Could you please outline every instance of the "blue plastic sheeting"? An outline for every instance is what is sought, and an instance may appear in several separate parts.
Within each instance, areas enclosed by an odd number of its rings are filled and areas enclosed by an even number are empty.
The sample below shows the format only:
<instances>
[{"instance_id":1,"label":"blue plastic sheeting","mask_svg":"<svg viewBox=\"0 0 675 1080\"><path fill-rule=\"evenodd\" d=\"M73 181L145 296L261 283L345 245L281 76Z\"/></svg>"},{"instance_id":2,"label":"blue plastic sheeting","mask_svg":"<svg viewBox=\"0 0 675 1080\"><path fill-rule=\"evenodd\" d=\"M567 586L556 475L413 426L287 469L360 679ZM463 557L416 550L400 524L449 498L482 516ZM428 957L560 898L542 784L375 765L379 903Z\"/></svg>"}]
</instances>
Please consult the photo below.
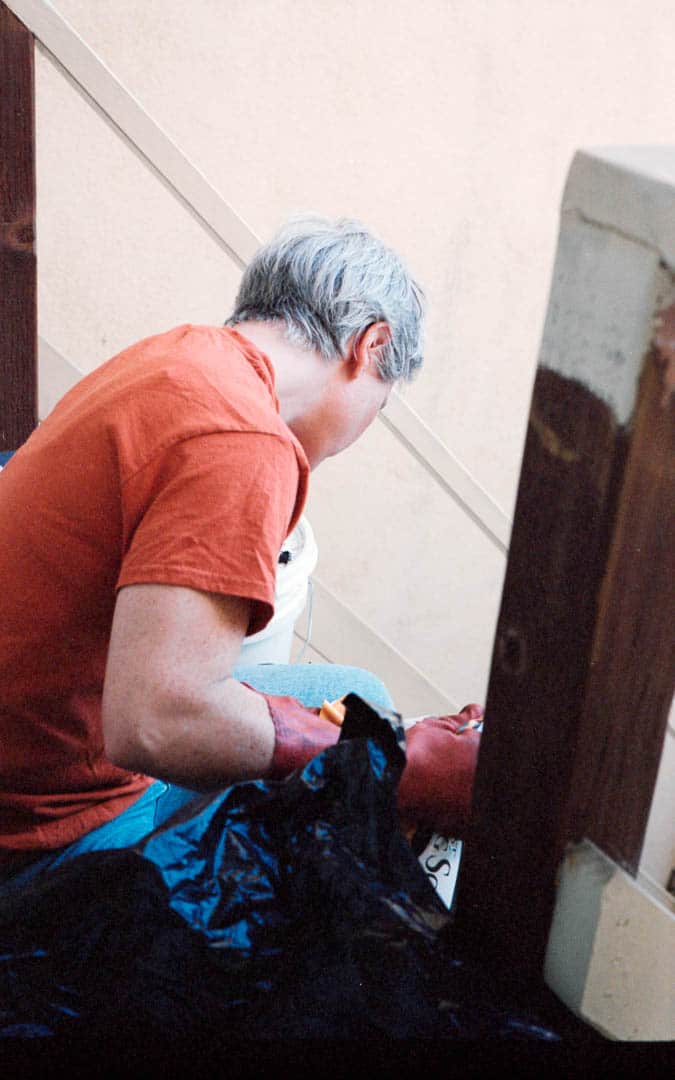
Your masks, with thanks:
<instances>
[{"instance_id":1,"label":"blue plastic sheeting","mask_svg":"<svg viewBox=\"0 0 675 1080\"><path fill-rule=\"evenodd\" d=\"M20 893L0 900L0 1035L6 1040L87 1039L99 1049L114 1033L147 1045L175 1040L226 1052L233 1040L403 1038L556 1040L560 1037L534 1011L503 1000L494 972L471 969L453 954L451 917L438 899L398 826L395 804L397 783L404 764L404 734L397 714L376 711L351 694L341 741L284 781L240 783L192 802L135 848L86 854L42 876Z\"/></svg>"}]
</instances>

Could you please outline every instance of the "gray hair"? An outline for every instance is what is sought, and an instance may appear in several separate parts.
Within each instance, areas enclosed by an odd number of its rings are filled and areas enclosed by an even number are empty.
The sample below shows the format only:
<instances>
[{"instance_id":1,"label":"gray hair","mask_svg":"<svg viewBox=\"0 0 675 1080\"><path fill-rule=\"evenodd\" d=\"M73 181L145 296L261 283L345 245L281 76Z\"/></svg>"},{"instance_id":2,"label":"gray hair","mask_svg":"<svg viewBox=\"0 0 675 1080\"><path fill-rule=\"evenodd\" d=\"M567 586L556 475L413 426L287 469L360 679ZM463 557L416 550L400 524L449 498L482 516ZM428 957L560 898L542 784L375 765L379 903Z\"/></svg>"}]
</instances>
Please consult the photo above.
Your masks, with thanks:
<instances>
[{"instance_id":1,"label":"gray hair","mask_svg":"<svg viewBox=\"0 0 675 1080\"><path fill-rule=\"evenodd\" d=\"M360 222L343 218L334 222L313 213L291 218L268 243L258 250L244 272L235 303L235 310L225 324L232 326L248 320L284 320L288 339L302 347L315 349L328 360L345 357L350 340L376 321L387 323L392 337L381 350L377 369L385 381L410 380L422 364L421 340L424 311L424 293L409 273L402 260Z\"/></svg>"}]
</instances>

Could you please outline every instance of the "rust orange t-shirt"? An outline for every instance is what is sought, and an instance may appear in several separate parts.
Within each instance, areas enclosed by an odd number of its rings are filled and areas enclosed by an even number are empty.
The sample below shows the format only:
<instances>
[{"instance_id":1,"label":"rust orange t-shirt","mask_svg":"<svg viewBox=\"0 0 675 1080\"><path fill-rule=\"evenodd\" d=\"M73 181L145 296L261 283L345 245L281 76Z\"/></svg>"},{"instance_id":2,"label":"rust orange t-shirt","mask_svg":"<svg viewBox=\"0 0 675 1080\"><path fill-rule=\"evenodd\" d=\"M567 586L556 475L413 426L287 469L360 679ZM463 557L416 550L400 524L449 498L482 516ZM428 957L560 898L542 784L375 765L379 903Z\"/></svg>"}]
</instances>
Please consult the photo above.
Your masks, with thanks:
<instances>
[{"instance_id":1,"label":"rust orange t-shirt","mask_svg":"<svg viewBox=\"0 0 675 1080\"><path fill-rule=\"evenodd\" d=\"M81 380L61 401L0 474L0 854L63 846L122 812L152 781L113 766L104 756L100 709L107 651L117 588L138 583L166 583L253 600L249 634L262 630L273 614L276 564L284 539L298 520L305 501L309 468L303 449L280 417L270 360L236 330L185 325L133 345Z\"/></svg>"}]
</instances>

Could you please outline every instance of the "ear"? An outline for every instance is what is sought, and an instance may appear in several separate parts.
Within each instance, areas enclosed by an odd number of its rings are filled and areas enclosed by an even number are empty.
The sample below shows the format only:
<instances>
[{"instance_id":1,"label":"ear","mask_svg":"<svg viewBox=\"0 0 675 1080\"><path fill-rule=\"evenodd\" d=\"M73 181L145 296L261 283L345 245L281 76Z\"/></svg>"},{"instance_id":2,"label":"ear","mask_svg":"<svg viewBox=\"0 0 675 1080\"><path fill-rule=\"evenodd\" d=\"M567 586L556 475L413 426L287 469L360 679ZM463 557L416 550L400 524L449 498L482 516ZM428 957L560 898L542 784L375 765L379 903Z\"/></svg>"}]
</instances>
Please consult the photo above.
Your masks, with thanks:
<instances>
[{"instance_id":1,"label":"ear","mask_svg":"<svg viewBox=\"0 0 675 1080\"><path fill-rule=\"evenodd\" d=\"M378 370L378 362L381 351L391 339L391 331L389 325L383 321L371 324L361 333L352 339L347 355L347 361L350 377L355 378L363 372L367 371L374 372Z\"/></svg>"}]
</instances>

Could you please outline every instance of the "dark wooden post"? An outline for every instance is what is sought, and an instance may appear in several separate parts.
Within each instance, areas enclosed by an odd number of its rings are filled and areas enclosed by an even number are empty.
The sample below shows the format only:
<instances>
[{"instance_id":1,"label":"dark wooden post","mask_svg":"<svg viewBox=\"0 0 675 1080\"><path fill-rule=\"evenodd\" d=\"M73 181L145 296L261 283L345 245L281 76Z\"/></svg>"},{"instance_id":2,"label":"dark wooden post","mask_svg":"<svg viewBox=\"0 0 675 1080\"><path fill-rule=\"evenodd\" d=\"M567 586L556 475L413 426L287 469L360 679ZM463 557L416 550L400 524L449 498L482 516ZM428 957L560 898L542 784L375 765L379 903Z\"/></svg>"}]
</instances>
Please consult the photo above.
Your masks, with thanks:
<instances>
[{"instance_id":1,"label":"dark wooden post","mask_svg":"<svg viewBox=\"0 0 675 1080\"><path fill-rule=\"evenodd\" d=\"M534 387L508 563L495 642L470 833L458 885L457 937L467 951L515 980L540 976L555 898L556 874L567 844L588 836L624 868L636 872L662 747L675 676L675 514L675 378L675 307L657 296L673 297L673 280L655 251L573 216L563 229L541 356ZM666 304L661 337L648 329L659 305Z\"/></svg>"},{"instance_id":2,"label":"dark wooden post","mask_svg":"<svg viewBox=\"0 0 675 1080\"><path fill-rule=\"evenodd\" d=\"M36 259L34 241L35 202L33 37L23 24L0 1L0 450L14 449L26 439L37 423L37 358Z\"/></svg>"}]
</instances>

